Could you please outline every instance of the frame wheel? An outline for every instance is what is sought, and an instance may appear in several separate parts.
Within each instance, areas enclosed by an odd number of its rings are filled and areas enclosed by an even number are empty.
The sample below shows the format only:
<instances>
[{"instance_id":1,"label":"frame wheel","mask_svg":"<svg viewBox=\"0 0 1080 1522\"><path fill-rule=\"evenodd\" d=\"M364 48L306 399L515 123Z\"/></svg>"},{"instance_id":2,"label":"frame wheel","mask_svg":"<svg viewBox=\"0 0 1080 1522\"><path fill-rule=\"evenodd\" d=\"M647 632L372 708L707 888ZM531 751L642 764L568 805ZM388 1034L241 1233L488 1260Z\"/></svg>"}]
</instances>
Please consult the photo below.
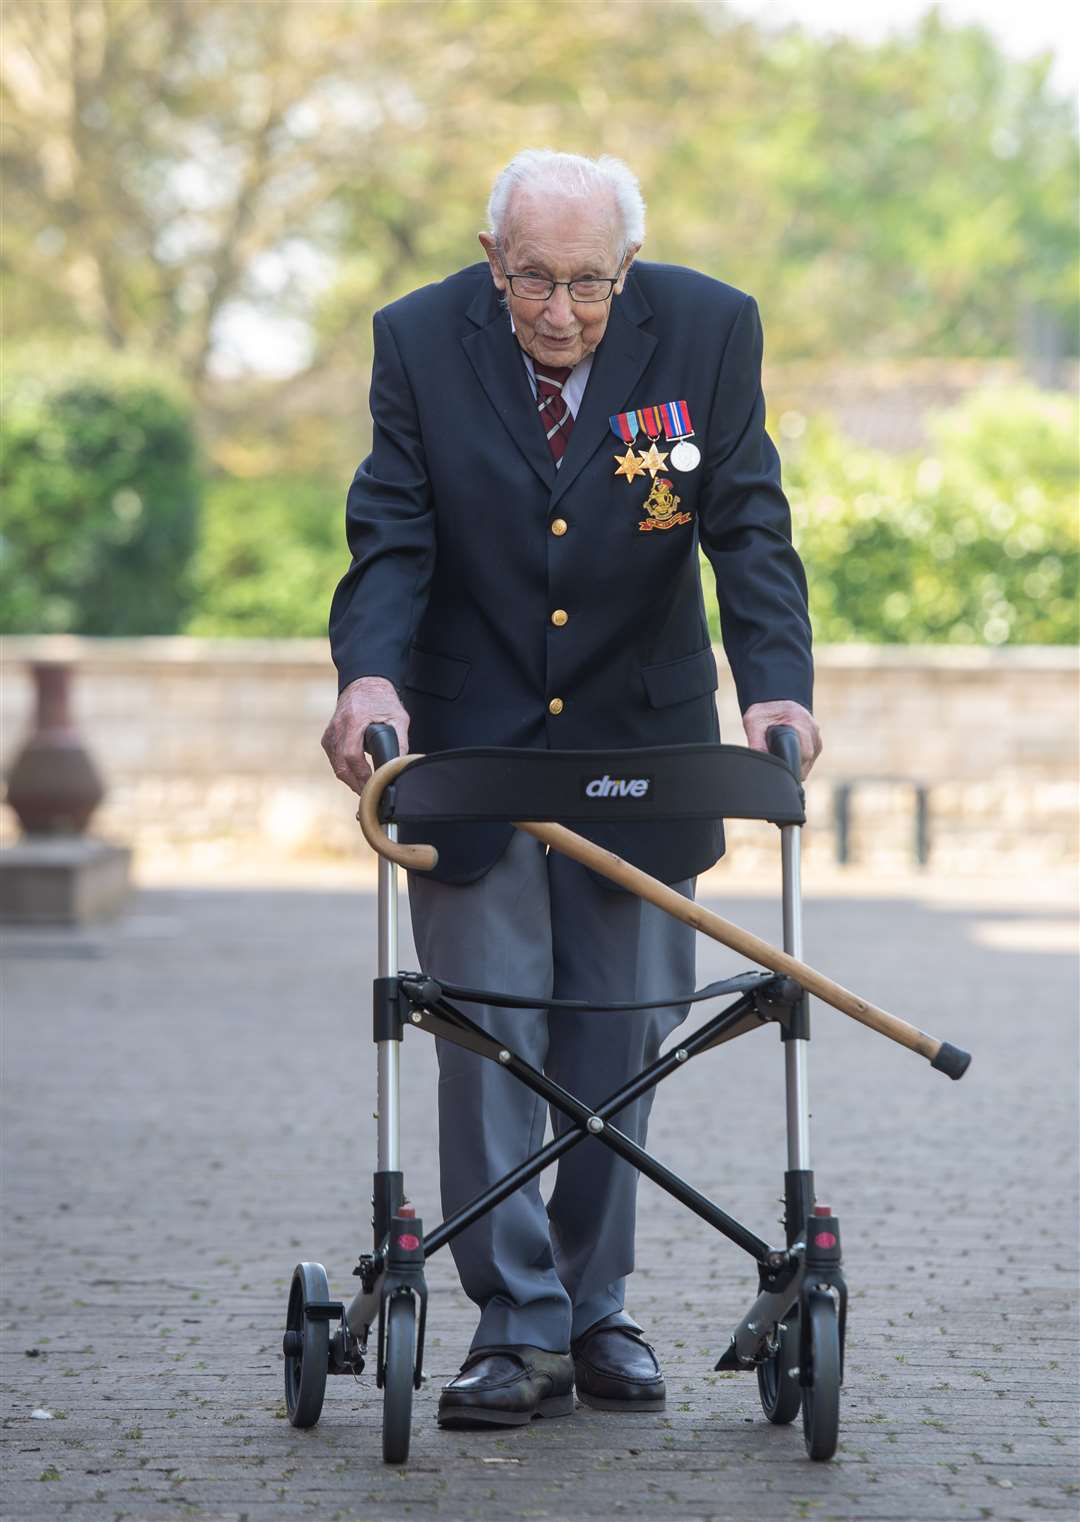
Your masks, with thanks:
<instances>
[{"instance_id":1,"label":"frame wheel","mask_svg":"<svg viewBox=\"0 0 1080 1522\"><path fill-rule=\"evenodd\" d=\"M778 1351L756 1367L759 1396L763 1412L771 1423L781 1425L790 1424L798 1415L802 1401L802 1391L798 1381L799 1335L798 1307L793 1307L781 1327Z\"/></svg>"},{"instance_id":2,"label":"frame wheel","mask_svg":"<svg viewBox=\"0 0 1080 1522\"><path fill-rule=\"evenodd\" d=\"M408 1293L400 1293L390 1298L386 1307L384 1388L383 1393L383 1460L389 1464L401 1464L407 1459L409 1450L415 1355L416 1322L413 1296Z\"/></svg>"},{"instance_id":3,"label":"frame wheel","mask_svg":"<svg viewBox=\"0 0 1080 1522\"><path fill-rule=\"evenodd\" d=\"M836 1451L839 1425L840 1358L839 1332L836 1305L831 1295L816 1290L808 1296L805 1307L808 1320L805 1343L809 1358L808 1381L802 1392L803 1431L807 1453L812 1460L821 1461L831 1459Z\"/></svg>"},{"instance_id":4,"label":"frame wheel","mask_svg":"<svg viewBox=\"0 0 1080 1522\"><path fill-rule=\"evenodd\" d=\"M326 1320L308 1319L303 1308L310 1302L327 1302L330 1297L326 1271L319 1263L301 1263L295 1268L289 1295L286 1330L283 1346L286 1407L291 1425L300 1428L313 1427L319 1418L324 1399L329 1359L329 1328Z\"/></svg>"}]
</instances>

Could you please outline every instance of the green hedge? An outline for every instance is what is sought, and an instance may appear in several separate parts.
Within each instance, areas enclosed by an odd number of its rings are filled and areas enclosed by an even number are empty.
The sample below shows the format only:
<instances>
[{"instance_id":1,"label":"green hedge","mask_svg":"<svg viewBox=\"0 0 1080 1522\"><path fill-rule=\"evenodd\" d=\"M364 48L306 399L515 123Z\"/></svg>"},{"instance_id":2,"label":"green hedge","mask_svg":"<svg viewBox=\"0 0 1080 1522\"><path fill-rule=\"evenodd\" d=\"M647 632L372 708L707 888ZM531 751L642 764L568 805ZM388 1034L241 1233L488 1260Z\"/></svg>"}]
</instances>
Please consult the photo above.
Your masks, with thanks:
<instances>
[{"instance_id":1,"label":"green hedge","mask_svg":"<svg viewBox=\"0 0 1080 1522\"><path fill-rule=\"evenodd\" d=\"M326 635L331 593L350 562L344 529L345 483L300 477L237 478L222 476L206 483L202 534L196 562L197 611L189 622L188 632L200 636L278 637Z\"/></svg>"},{"instance_id":2,"label":"green hedge","mask_svg":"<svg viewBox=\"0 0 1080 1522\"><path fill-rule=\"evenodd\" d=\"M931 446L902 456L855 445L825 418L811 419L797 438L801 420L784 417L772 433L781 443L784 483L792 508L795 540L807 569L815 637L821 642L1004 644L1061 644L1076 640L1078 583L1077 399L1021 387L981 392L930 422Z\"/></svg>"},{"instance_id":3,"label":"green hedge","mask_svg":"<svg viewBox=\"0 0 1080 1522\"><path fill-rule=\"evenodd\" d=\"M932 447L902 458L858 448L825 424L812 425L786 471L797 542L807 567L817 638L828 641L1068 644L1076 639L1078 578L1077 415L1076 399L1019 388L981 392L931 422Z\"/></svg>"},{"instance_id":4,"label":"green hedge","mask_svg":"<svg viewBox=\"0 0 1080 1522\"><path fill-rule=\"evenodd\" d=\"M128 635L172 633L183 627L191 608L190 565L198 530L198 475L191 413L181 393L144 367L101 355L70 355L6 363L0 431L0 489L3 495L3 527L0 542L0 627L10 632Z\"/></svg>"}]
</instances>

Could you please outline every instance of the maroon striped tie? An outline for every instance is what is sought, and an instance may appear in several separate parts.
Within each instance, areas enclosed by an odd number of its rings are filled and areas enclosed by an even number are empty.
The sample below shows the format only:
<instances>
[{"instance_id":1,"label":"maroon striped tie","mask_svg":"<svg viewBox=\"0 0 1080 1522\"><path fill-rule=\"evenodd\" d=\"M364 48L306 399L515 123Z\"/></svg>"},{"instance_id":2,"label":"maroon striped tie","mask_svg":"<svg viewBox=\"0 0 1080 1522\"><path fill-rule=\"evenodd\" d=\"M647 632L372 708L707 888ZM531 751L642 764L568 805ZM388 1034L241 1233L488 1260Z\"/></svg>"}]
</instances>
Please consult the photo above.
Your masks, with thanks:
<instances>
[{"instance_id":1,"label":"maroon striped tie","mask_svg":"<svg viewBox=\"0 0 1080 1522\"><path fill-rule=\"evenodd\" d=\"M574 422L573 416L562 396L563 385L571 372L571 367L543 366L534 361L533 367L537 386L537 401L538 411L553 458L559 463L565 452Z\"/></svg>"}]
</instances>

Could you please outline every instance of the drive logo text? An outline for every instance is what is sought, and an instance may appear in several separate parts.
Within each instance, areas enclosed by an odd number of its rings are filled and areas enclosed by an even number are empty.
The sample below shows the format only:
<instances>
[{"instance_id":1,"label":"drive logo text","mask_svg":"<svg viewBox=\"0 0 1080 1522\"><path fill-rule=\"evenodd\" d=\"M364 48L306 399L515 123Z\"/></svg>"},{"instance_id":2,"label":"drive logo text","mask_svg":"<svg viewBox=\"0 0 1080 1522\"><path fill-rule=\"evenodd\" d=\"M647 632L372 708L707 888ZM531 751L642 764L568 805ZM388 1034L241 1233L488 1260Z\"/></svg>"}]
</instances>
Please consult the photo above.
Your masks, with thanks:
<instances>
[{"instance_id":1,"label":"drive logo text","mask_svg":"<svg viewBox=\"0 0 1080 1522\"><path fill-rule=\"evenodd\" d=\"M613 778L608 773L600 777L593 778L583 783L583 794L588 799L621 798L644 799L648 797L653 779L649 777L625 778Z\"/></svg>"}]
</instances>

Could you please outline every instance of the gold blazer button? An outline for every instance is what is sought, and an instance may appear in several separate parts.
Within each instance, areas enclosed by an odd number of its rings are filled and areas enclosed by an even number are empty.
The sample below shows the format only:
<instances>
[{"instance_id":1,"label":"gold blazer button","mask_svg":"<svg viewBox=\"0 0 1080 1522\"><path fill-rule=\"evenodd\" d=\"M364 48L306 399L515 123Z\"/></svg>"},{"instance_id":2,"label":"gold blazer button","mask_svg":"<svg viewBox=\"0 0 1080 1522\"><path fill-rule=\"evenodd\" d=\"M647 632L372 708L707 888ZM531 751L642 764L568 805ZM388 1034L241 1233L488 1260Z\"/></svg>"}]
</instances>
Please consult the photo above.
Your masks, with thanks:
<instances>
[{"instance_id":1,"label":"gold blazer button","mask_svg":"<svg viewBox=\"0 0 1080 1522\"><path fill-rule=\"evenodd\" d=\"M568 525L565 519L557 518L551 522L551 533L557 537L563 536L567 531Z\"/></svg>"},{"instance_id":2,"label":"gold blazer button","mask_svg":"<svg viewBox=\"0 0 1080 1522\"><path fill-rule=\"evenodd\" d=\"M563 699L556 697L549 701L548 708L550 714L556 716L562 713L564 706Z\"/></svg>"},{"instance_id":3,"label":"gold blazer button","mask_svg":"<svg viewBox=\"0 0 1080 1522\"><path fill-rule=\"evenodd\" d=\"M567 624L569 615L564 609L556 609L551 613L550 620L553 625L557 627L562 627Z\"/></svg>"}]
</instances>

